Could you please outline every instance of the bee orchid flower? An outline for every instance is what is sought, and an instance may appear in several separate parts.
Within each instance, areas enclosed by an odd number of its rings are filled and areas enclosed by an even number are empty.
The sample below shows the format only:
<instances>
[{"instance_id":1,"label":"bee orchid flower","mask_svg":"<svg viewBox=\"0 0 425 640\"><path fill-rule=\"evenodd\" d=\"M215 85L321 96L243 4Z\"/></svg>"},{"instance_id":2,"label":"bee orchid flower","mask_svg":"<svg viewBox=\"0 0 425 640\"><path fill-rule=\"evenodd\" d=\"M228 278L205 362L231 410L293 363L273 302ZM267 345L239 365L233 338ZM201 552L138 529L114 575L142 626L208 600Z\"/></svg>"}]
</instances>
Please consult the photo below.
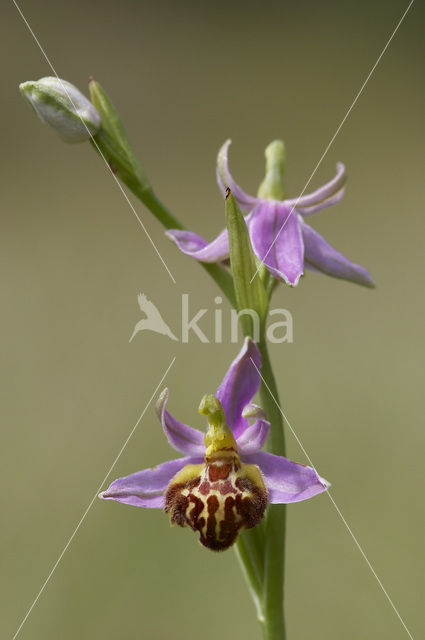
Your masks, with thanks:
<instances>
[{"instance_id":1,"label":"bee orchid flower","mask_svg":"<svg viewBox=\"0 0 425 640\"><path fill-rule=\"evenodd\" d=\"M167 411L168 389L160 395L157 405L157 412L170 445L184 456L115 480L99 497L108 500L113 500L134 506L164 509L170 518L171 524L186 526L199 533L201 543L208 548L217 551L225 550L233 544L241 531L257 525L262 519L268 503L291 503L307 499L326 490L328 485L314 469L261 450L266 441L270 426L261 408L251 402L260 385L261 356L254 340L247 338L241 351L232 363L215 395L205 395L198 410L208 418L208 429L205 433L179 422Z\"/></svg>"},{"instance_id":2,"label":"bee orchid flower","mask_svg":"<svg viewBox=\"0 0 425 640\"><path fill-rule=\"evenodd\" d=\"M228 149L231 142L229 139L219 151L217 162L217 180L220 188L224 195L227 187L231 190L241 210L248 214L245 219L253 249L258 259L274 277L292 286L296 286L304 272L304 267L332 276L348 280L367 287L374 287L373 279L367 269L352 262L334 248L316 231L305 221L307 217L339 202L344 195L346 178L345 166L338 162L336 176L329 182L310 194L294 199L283 199L283 190L280 178L284 168L284 152L283 143L275 141L266 148L266 178L260 187L258 198L245 193L232 177L228 165ZM169 230L165 233L178 247L184 253L199 261L208 263L225 261L229 256L229 245L227 229L210 243L191 231Z\"/></svg>"}]
</instances>

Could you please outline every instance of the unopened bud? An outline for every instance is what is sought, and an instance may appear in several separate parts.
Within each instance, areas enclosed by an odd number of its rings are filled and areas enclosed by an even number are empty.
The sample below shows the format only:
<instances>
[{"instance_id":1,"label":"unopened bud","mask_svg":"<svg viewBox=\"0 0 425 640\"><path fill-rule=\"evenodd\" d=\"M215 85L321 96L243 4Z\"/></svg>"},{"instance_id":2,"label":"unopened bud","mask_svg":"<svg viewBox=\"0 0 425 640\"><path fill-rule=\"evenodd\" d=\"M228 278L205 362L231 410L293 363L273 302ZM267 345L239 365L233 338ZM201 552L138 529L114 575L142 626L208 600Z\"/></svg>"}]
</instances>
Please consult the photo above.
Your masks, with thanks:
<instances>
[{"instance_id":1,"label":"unopened bud","mask_svg":"<svg viewBox=\"0 0 425 640\"><path fill-rule=\"evenodd\" d=\"M72 143L88 140L93 135L97 133L101 126L101 118L97 110L89 100L73 84L55 77L46 77L36 81L23 82L19 87L21 92L31 105L40 119L54 129L64 141Z\"/></svg>"}]
</instances>

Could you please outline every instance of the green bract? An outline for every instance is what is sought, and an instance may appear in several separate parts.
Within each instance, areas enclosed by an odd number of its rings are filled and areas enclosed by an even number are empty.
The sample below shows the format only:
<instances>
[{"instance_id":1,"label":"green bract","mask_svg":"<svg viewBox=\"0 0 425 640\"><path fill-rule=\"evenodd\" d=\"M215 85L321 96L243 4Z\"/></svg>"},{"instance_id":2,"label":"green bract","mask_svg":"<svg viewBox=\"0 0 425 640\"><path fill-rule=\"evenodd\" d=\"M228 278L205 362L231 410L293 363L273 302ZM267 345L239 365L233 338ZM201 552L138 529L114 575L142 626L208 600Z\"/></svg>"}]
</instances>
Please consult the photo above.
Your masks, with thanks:
<instances>
[{"instance_id":1,"label":"green bract","mask_svg":"<svg viewBox=\"0 0 425 640\"><path fill-rule=\"evenodd\" d=\"M149 181L138 161L121 120L115 107L99 83L91 78L89 85L91 99L93 104L101 115L102 123L102 127L95 138L95 142L108 161L110 161L121 177L130 187L132 182L140 189L149 189Z\"/></svg>"},{"instance_id":2,"label":"green bract","mask_svg":"<svg viewBox=\"0 0 425 640\"><path fill-rule=\"evenodd\" d=\"M268 297L262 280L257 274L257 263L252 249L246 222L232 193L228 190L226 196L225 208L226 214L226 223L228 231L230 260L233 276L238 312L246 311L239 316L246 335L253 335L253 319L249 312L251 310L257 314L262 323L265 318L268 306Z\"/></svg>"}]
</instances>

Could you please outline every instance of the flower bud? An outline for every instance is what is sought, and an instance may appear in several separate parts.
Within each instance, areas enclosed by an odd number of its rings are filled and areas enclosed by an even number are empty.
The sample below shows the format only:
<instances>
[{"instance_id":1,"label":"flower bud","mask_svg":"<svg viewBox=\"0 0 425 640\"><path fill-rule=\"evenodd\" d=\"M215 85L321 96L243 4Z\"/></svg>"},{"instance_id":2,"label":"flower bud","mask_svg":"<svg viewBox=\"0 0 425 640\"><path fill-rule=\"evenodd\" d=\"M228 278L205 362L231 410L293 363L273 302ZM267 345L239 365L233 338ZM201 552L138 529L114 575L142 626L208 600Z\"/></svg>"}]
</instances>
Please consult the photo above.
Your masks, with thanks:
<instances>
[{"instance_id":1,"label":"flower bud","mask_svg":"<svg viewBox=\"0 0 425 640\"><path fill-rule=\"evenodd\" d=\"M87 140L93 135L98 132L101 126L101 118L98 112L91 102L72 84L56 77L46 77L36 81L23 82L19 87L22 94L32 106L40 119L54 129L65 142L79 142Z\"/></svg>"}]
</instances>

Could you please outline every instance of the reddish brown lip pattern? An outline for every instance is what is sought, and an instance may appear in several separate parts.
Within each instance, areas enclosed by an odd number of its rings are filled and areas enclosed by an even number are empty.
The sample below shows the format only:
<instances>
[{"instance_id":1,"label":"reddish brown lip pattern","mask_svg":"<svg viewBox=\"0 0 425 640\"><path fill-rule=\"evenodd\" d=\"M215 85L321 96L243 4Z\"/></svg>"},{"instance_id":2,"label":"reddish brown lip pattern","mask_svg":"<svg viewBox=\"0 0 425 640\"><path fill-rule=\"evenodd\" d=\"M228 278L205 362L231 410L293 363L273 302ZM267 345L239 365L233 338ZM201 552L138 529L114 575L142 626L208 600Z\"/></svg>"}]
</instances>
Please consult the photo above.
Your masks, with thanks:
<instances>
[{"instance_id":1,"label":"reddish brown lip pattern","mask_svg":"<svg viewBox=\"0 0 425 640\"><path fill-rule=\"evenodd\" d=\"M254 526L260 522L263 517L267 503L267 492L264 486L260 486L244 475L244 465L239 465L235 459L232 463L227 462L206 464L202 474L185 483L170 483L165 496L165 512L169 513L172 524L189 527L200 534L200 543L214 551L223 551L230 547L235 541L240 531Z\"/></svg>"}]
</instances>

